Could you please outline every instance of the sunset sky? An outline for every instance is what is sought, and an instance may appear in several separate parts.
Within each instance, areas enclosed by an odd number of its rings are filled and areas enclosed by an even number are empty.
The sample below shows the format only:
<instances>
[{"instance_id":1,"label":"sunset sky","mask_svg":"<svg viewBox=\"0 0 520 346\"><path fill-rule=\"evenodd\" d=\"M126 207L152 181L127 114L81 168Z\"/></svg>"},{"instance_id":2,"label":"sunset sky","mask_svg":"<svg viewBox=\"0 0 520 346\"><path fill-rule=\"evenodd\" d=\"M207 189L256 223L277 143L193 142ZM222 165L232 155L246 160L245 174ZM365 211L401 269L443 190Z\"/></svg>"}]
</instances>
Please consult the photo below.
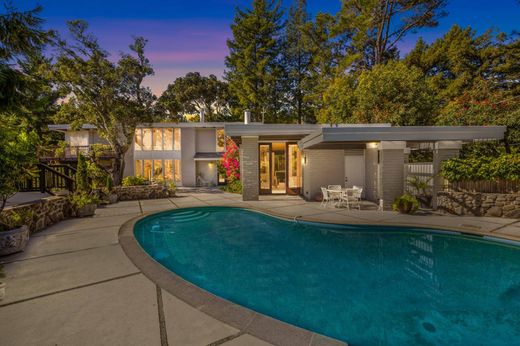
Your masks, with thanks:
<instances>
[{"instance_id":1,"label":"sunset sky","mask_svg":"<svg viewBox=\"0 0 520 346\"><path fill-rule=\"evenodd\" d=\"M170 82L190 71L198 71L204 75L213 74L222 77L224 70L224 59L228 52L225 40L231 36L230 26L237 6L244 7L250 5L251 1L213 0L149 0L145 1L123 0L54 0L26 1L16 0L12 3L22 9L26 9L39 2L44 8L43 16L46 21L45 26L64 32L66 27L66 21L72 19L83 19L89 22L91 30L99 39L102 46L114 54L126 50L132 36L143 36L149 40L147 54L155 70L155 76L149 78L146 82L156 94L160 94ZM404 54L413 46L416 39L422 35L428 42L440 36L454 24L473 27L480 33L491 27L507 33L520 29L520 3L516 0L451 0L446 10L450 13L437 28L425 29L417 34L408 36L399 46ZM340 7L340 0L308 0L308 9L312 15L321 12L335 13ZM284 0L284 4L287 8L292 1Z\"/></svg>"}]
</instances>

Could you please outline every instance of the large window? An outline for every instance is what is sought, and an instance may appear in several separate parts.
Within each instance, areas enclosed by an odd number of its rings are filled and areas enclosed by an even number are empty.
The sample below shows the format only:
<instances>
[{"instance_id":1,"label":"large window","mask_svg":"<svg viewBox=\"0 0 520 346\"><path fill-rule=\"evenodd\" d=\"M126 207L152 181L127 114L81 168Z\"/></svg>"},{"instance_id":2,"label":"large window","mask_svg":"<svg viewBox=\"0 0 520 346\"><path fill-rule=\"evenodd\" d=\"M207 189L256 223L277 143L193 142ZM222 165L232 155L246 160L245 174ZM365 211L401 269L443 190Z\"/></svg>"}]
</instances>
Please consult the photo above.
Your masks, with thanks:
<instances>
[{"instance_id":1,"label":"large window","mask_svg":"<svg viewBox=\"0 0 520 346\"><path fill-rule=\"evenodd\" d=\"M225 144L226 140L225 137L225 133L224 129L217 129L216 132L216 151L224 151L225 149Z\"/></svg>"},{"instance_id":2,"label":"large window","mask_svg":"<svg viewBox=\"0 0 520 346\"><path fill-rule=\"evenodd\" d=\"M150 129L145 129L147 128L143 129L143 150L152 150L152 130Z\"/></svg>"},{"instance_id":3,"label":"large window","mask_svg":"<svg viewBox=\"0 0 520 346\"><path fill-rule=\"evenodd\" d=\"M163 137L164 141L164 150L173 150L173 129L169 128L165 129L164 128L164 133Z\"/></svg>"},{"instance_id":4,"label":"large window","mask_svg":"<svg viewBox=\"0 0 520 346\"><path fill-rule=\"evenodd\" d=\"M179 160L173 160L174 162L174 178L175 182L181 182L182 178L181 171L181 161Z\"/></svg>"},{"instance_id":5,"label":"large window","mask_svg":"<svg viewBox=\"0 0 520 346\"><path fill-rule=\"evenodd\" d=\"M301 188L301 174L302 176L301 167L301 156L300 151L297 144L288 144L289 158L288 166L289 170L289 188L296 189Z\"/></svg>"},{"instance_id":6,"label":"large window","mask_svg":"<svg viewBox=\"0 0 520 346\"><path fill-rule=\"evenodd\" d=\"M144 150L152 150L156 151L165 150L181 150L181 132L180 128L153 128L155 129L147 128L136 129L135 134L135 150L139 151Z\"/></svg>"},{"instance_id":7,"label":"large window","mask_svg":"<svg viewBox=\"0 0 520 346\"><path fill-rule=\"evenodd\" d=\"M135 176L141 176L148 180L157 180L174 181L179 184L182 180L181 169L181 160L167 160L158 159L156 160L135 160Z\"/></svg>"},{"instance_id":8,"label":"large window","mask_svg":"<svg viewBox=\"0 0 520 346\"><path fill-rule=\"evenodd\" d=\"M153 146L153 150L163 150L163 129L159 128L155 128L157 129L153 129L153 134L152 138Z\"/></svg>"},{"instance_id":9,"label":"large window","mask_svg":"<svg viewBox=\"0 0 520 346\"><path fill-rule=\"evenodd\" d=\"M142 129L136 129L135 132L135 150L142 150L143 148L143 142L142 133Z\"/></svg>"},{"instance_id":10,"label":"large window","mask_svg":"<svg viewBox=\"0 0 520 346\"><path fill-rule=\"evenodd\" d=\"M174 131L174 145L173 149L176 150L181 150L181 132L180 128L175 128Z\"/></svg>"}]
</instances>

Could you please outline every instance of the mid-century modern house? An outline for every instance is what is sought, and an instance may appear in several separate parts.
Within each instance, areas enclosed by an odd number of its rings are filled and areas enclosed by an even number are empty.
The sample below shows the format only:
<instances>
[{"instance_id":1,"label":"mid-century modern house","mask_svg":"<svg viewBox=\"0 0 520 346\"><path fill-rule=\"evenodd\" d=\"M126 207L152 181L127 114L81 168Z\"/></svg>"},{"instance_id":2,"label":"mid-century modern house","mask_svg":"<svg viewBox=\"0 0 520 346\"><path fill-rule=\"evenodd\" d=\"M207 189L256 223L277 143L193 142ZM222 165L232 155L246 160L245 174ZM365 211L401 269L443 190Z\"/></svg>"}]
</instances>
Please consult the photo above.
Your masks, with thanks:
<instances>
[{"instance_id":1,"label":"mid-century modern house","mask_svg":"<svg viewBox=\"0 0 520 346\"><path fill-rule=\"evenodd\" d=\"M363 198L376 202L381 200L387 208L396 196L404 192L404 164L410 151L427 143L433 150L433 174L438 173L441 161L457 156L464 142L503 139L506 128L502 126L476 126L458 127L412 126L395 127L388 124L348 124L334 126L319 124L273 124L251 123L247 111L243 123L211 123L202 121L197 123L154 123L141 125L136 130L133 147L127 152L125 175L139 175L149 179L175 180L180 186L203 186L216 185L224 178L218 176L217 163L225 149L226 136L231 137L240 148L241 177L244 200L257 200L262 194L294 194L313 201L321 196L320 187L332 184L363 187ZM49 129L65 132L65 138L70 146L87 146L102 142L93 126L87 125L78 131L71 131L69 125L51 125ZM441 187L442 179L436 175L433 182L434 191Z\"/></svg>"}]
</instances>

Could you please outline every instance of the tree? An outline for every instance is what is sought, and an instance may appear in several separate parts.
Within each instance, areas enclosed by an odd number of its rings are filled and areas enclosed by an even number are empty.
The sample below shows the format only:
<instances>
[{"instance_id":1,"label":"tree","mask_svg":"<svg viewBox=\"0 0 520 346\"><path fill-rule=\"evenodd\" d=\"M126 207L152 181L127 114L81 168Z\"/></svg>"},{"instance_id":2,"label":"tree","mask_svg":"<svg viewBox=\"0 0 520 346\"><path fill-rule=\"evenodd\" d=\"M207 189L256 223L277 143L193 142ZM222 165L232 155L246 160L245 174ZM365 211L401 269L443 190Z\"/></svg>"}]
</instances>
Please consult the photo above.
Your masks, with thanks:
<instances>
[{"instance_id":1,"label":"tree","mask_svg":"<svg viewBox=\"0 0 520 346\"><path fill-rule=\"evenodd\" d=\"M203 110L208 121L212 121L223 120L231 116L231 102L227 82L219 81L216 76L212 75L208 77L201 76L199 72L189 72L183 77L177 78L173 83L169 85L158 100L158 105L168 112L168 116L174 119L178 117L179 114L198 113Z\"/></svg>"},{"instance_id":2,"label":"tree","mask_svg":"<svg viewBox=\"0 0 520 346\"><path fill-rule=\"evenodd\" d=\"M337 14L338 20L337 31L347 32L351 35L353 52L358 55L358 63L362 69L371 67L397 57L397 43L409 33L424 27L434 27L438 25L438 19L446 14L443 10L447 0L343 0L340 12Z\"/></svg>"},{"instance_id":3,"label":"tree","mask_svg":"<svg viewBox=\"0 0 520 346\"><path fill-rule=\"evenodd\" d=\"M360 76L355 93L356 104L353 114L355 122L366 123L389 123L402 126L431 125L438 111L434 90L429 87L421 71L414 67L408 67L405 63L391 61L386 64L377 65L371 70L364 71Z\"/></svg>"},{"instance_id":4,"label":"tree","mask_svg":"<svg viewBox=\"0 0 520 346\"><path fill-rule=\"evenodd\" d=\"M125 165L124 155L131 145L137 124L149 121L152 117L154 97L150 89L141 85L145 77L153 74L153 70L144 52L147 41L141 37L134 38L134 42L129 47L133 54L122 54L119 60L115 63L109 60L109 54L100 47L95 37L87 33L87 23L80 21L70 21L69 28L74 44L69 46L65 41L60 42L61 53L57 62L57 76L59 84L70 92L67 101L61 106L60 113L67 116L73 120L73 124L90 123L95 125L100 136L107 140L115 155L111 172L113 180L115 185L120 185Z\"/></svg>"},{"instance_id":5,"label":"tree","mask_svg":"<svg viewBox=\"0 0 520 346\"><path fill-rule=\"evenodd\" d=\"M286 95L292 112L299 123L309 122L311 123L315 121L314 110L310 102L304 98L312 89L313 84L311 79L310 72L312 53L307 45L305 46L304 29L309 21L309 16L306 10L306 0L297 0L289 11L289 17L285 29L283 53L283 63L285 67L287 88Z\"/></svg>"},{"instance_id":6,"label":"tree","mask_svg":"<svg viewBox=\"0 0 520 346\"><path fill-rule=\"evenodd\" d=\"M252 9L245 10L237 9L234 20L231 26L233 38L228 40L227 44L230 51L226 59L226 71L225 78L229 83L230 92L237 97L239 106L250 109L253 121L259 121L263 119L270 121L276 119L279 111L278 103L281 97L280 82L279 80L282 74L280 63L281 43L280 37L282 26L281 21L282 13L280 9L280 0L253 0Z\"/></svg>"}]
</instances>

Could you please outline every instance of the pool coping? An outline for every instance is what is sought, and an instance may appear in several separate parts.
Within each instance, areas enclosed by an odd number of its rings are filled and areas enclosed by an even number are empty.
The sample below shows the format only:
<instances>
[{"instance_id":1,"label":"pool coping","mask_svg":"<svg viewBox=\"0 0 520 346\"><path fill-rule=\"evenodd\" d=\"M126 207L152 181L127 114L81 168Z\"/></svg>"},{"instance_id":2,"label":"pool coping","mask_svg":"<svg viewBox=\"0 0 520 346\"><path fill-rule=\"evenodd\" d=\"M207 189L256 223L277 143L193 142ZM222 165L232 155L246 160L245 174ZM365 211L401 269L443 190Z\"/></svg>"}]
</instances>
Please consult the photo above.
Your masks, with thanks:
<instances>
[{"instance_id":1,"label":"pool coping","mask_svg":"<svg viewBox=\"0 0 520 346\"><path fill-rule=\"evenodd\" d=\"M184 279L168 269L148 255L137 241L134 235L134 226L139 220L152 215L162 213L168 210L145 213L129 220L122 225L119 231L119 243L126 255L141 271L147 278L166 291L198 310L212 317L237 329L242 333L246 333L275 345L289 345L330 346L348 345L346 343L276 319L227 300L205 290ZM314 223L346 225L399 226L405 227L420 228L431 231L435 229L457 234L474 236L492 241L509 242L520 245L518 238L504 234L492 234L488 232L453 226L451 227L441 225L429 226L410 223L388 222L380 222L371 224L366 222L329 222L301 216L290 217L259 208L240 206L229 206L233 208L245 209L290 221L302 221ZM174 208L170 210L177 210L185 208ZM206 206L210 208L219 206ZM196 208L205 208L205 206Z\"/></svg>"},{"instance_id":2,"label":"pool coping","mask_svg":"<svg viewBox=\"0 0 520 346\"><path fill-rule=\"evenodd\" d=\"M134 235L134 226L140 220L158 212L151 212L133 218L124 223L119 230L119 243L126 255L139 270L150 280L162 289L196 309L216 319L237 329L243 334L249 334L272 344L282 346L304 345L315 346L348 346L347 343L302 328L276 319L227 300L211 293L189 282L168 269L148 255L137 241Z\"/></svg>"}]
</instances>

